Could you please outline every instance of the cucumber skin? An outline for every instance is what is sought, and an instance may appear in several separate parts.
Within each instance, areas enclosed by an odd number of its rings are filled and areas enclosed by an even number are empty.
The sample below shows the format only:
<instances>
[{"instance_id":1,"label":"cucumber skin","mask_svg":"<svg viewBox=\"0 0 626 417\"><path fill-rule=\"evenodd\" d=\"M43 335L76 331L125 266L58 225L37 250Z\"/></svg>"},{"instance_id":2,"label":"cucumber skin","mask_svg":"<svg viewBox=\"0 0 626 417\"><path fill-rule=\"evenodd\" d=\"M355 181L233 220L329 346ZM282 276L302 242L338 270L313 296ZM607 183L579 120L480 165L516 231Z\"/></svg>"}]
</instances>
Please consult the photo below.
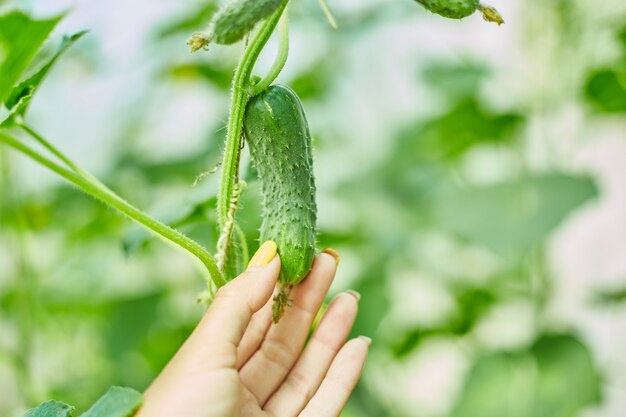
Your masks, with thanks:
<instances>
[{"instance_id":1,"label":"cucumber skin","mask_svg":"<svg viewBox=\"0 0 626 417\"><path fill-rule=\"evenodd\" d=\"M311 269L315 253L317 207L315 198L316 188L313 174L311 138L307 121L301 102L293 90L283 85L272 85L259 94L251 98L247 105L244 120L244 133L262 185L264 212L260 235L260 241L273 240L277 245L282 264L279 279L281 284L294 285L300 282Z\"/></svg>"},{"instance_id":2,"label":"cucumber skin","mask_svg":"<svg viewBox=\"0 0 626 417\"><path fill-rule=\"evenodd\" d=\"M468 16L474 13L477 9L479 5L479 0L415 0L428 10L444 17L455 19L460 19Z\"/></svg>"},{"instance_id":3,"label":"cucumber skin","mask_svg":"<svg viewBox=\"0 0 626 417\"><path fill-rule=\"evenodd\" d=\"M212 20L212 39L215 43L225 45L232 44L240 40L248 33L252 30L257 22L267 17L279 8L284 0L232 0L223 6L214 16Z\"/></svg>"}]
</instances>

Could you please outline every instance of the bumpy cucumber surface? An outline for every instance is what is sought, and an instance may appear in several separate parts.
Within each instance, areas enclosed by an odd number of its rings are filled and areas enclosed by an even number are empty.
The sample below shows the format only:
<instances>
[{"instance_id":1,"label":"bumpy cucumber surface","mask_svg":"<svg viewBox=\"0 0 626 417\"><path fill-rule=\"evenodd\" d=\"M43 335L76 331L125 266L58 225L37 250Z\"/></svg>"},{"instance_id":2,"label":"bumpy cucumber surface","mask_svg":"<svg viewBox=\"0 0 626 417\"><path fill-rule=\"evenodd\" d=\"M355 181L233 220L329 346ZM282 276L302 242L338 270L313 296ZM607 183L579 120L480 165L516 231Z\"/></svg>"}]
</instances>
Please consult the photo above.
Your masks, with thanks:
<instances>
[{"instance_id":1,"label":"bumpy cucumber surface","mask_svg":"<svg viewBox=\"0 0 626 417\"><path fill-rule=\"evenodd\" d=\"M264 205L264 213L260 236L260 241L273 240L277 245L282 264L279 282L287 286L299 283L310 270L315 255L316 213L315 186L312 162L311 138L307 121L301 102L293 90L283 85L274 85L249 100L244 119L244 134L261 181Z\"/></svg>"},{"instance_id":2,"label":"bumpy cucumber surface","mask_svg":"<svg viewBox=\"0 0 626 417\"><path fill-rule=\"evenodd\" d=\"M415 0L428 10L444 17L455 19L459 19L472 15L478 8L479 4L479 0Z\"/></svg>"},{"instance_id":3,"label":"bumpy cucumber surface","mask_svg":"<svg viewBox=\"0 0 626 417\"><path fill-rule=\"evenodd\" d=\"M284 0L233 0L225 4L213 17L211 25L212 41L216 43L225 45L234 43L240 40L248 33L252 30L257 22L267 17L279 8Z\"/></svg>"}]
</instances>

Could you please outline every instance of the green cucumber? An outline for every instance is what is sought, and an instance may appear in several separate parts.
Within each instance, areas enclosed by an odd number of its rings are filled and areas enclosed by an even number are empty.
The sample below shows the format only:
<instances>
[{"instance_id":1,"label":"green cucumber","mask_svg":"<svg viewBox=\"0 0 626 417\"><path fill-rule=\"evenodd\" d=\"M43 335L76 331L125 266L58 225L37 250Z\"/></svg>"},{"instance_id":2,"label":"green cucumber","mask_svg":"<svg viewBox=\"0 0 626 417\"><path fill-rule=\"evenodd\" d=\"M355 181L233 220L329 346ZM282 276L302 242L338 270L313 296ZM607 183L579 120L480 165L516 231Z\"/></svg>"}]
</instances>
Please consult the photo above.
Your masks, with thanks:
<instances>
[{"instance_id":1,"label":"green cucumber","mask_svg":"<svg viewBox=\"0 0 626 417\"><path fill-rule=\"evenodd\" d=\"M414 0L425 8L432 12L448 18L457 19L461 19L471 15L479 10L482 14L485 21L497 23L499 26L505 22L497 10L493 7L480 4L479 0Z\"/></svg>"},{"instance_id":2,"label":"green cucumber","mask_svg":"<svg viewBox=\"0 0 626 417\"><path fill-rule=\"evenodd\" d=\"M441 16L454 19L460 19L472 15L477 9L479 5L479 0L415 0L430 11Z\"/></svg>"},{"instance_id":3,"label":"green cucumber","mask_svg":"<svg viewBox=\"0 0 626 417\"><path fill-rule=\"evenodd\" d=\"M274 300L274 322L278 321L289 301L288 297L289 289L300 282L310 270L315 255L316 221L317 212L315 196L316 190L313 172L311 138L306 117L300 100L293 90L283 85L273 85L249 100L244 117L244 133L262 185L264 212L260 235L260 241L273 240L277 245L282 264L279 279L281 290Z\"/></svg>"}]
</instances>

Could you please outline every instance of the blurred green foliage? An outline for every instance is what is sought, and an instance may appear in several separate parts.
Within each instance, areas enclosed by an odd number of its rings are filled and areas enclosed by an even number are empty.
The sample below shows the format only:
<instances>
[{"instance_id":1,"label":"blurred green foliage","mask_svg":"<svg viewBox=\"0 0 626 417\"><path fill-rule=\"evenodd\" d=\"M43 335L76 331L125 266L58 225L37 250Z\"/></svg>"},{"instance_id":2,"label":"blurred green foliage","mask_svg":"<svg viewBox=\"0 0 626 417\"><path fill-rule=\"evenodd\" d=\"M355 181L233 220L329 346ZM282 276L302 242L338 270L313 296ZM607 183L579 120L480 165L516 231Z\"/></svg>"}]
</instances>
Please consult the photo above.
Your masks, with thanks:
<instances>
[{"instance_id":1,"label":"blurred green foliage","mask_svg":"<svg viewBox=\"0 0 626 417\"><path fill-rule=\"evenodd\" d=\"M320 215L319 246L339 249L344 259L335 291L350 287L362 293L360 312L352 334L373 336L372 355L362 380L345 412L345 416L447 416L576 417L586 408L602 402L605 385L595 351L573 325L555 325L546 310L556 291L546 252L551 236L579 209L602 195L592 176L555 163L536 170L525 147L536 108L519 99L500 106L487 93L500 69L478 56L467 59L435 58L415 54L421 65L415 80L436 104L431 112L402 109L411 116L385 126L384 148L363 159L361 138L333 125L335 113L354 124L346 109L334 105L356 71L375 89L351 92L369 105L372 119L383 108L395 104L376 101L377 88L384 89L385 79L349 64L354 43L368 42L385 28L401 24L405 15L432 20L410 2L393 6L369 3L353 11L338 10L339 31L331 31L315 6L304 2L293 7L292 28L314 29L326 52L287 73L286 80L305 101L316 143L316 170L322 178L341 168L336 180L320 182ZM24 160L1 146L0 261L0 362L9 376L1 380L16 395L0 398L0 415L16 415L52 396L85 411L112 384L144 389L188 336L203 310L192 302L203 286L202 275L190 262L133 225L62 182L34 189L22 188ZM154 60L150 82L177 92L190 86L222 104L223 114L212 115L215 124L203 126L201 145L178 151L177 144L193 139L182 124L167 158L154 158L136 138L151 134L149 105L111 122L111 159L101 177L112 188L209 248L216 247L215 200L218 174L205 176L192 190L193 178L214 166L220 157L231 77L238 51L236 47L195 57ZM415 408L405 386L396 386L391 364L407 367L438 339L462 346L467 369L458 392L437 413L423 414ZM7 110L19 101L8 99L13 85L22 80L37 80L19 97L28 97L38 86L37 69L48 71L44 60L26 73L36 77L18 79L58 19L34 21L18 14L0 16L0 96ZM589 119L626 112L626 65L625 54L610 64L585 69L577 83L581 107L589 107ZM200 2L156 23L144 46L178 57L188 33L201 29L215 9L215 2ZM512 346L498 347L480 340L480 328L502 307L515 302L531 307L532 317L528 338ZM247 183L238 217L252 251L256 248L261 209L254 168L245 161L242 174ZM578 42L579 10L563 1L532 4L559 22L557 53ZM428 322L420 320L403 298L419 297L410 283L429 284L450 303L448 309ZM485 153L494 165L505 156L510 162L498 180L481 181L468 173L467 164ZM600 306L624 303L623 288L589 295ZM626 29L614 28L616 43L626 51ZM72 81L51 70L49 82L63 85ZM68 62L79 59L80 42L66 54ZM138 91L145 103L153 99L149 91ZM509 19L532 21L533 13ZM441 20L441 32L449 31L449 22ZM17 30L29 32L28 38L15 36ZM389 398L389 384L398 397ZM514 320L509 327L523 326Z\"/></svg>"}]
</instances>

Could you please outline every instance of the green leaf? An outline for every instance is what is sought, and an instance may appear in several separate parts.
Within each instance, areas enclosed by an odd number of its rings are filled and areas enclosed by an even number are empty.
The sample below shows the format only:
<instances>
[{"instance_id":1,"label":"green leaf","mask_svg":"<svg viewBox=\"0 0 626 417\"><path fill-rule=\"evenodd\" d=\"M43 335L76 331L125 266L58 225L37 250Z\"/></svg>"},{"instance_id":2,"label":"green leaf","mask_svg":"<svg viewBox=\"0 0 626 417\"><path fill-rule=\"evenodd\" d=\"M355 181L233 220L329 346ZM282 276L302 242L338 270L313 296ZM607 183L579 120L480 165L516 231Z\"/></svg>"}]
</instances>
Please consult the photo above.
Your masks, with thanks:
<instances>
[{"instance_id":1,"label":"green leaf","mask_svg":"<svg viewBox=\"0 0 626 417\"><path fill-rule=\"evenodd\" d=\"M539 378L534 386L536 391L533 416L542 417L575 417L581 409L591 404L597 403L601 398L601 379L594 366L590 352L585 345L571 335L556 335L554 336L544 336L533 346L532 351L537 363L539 372Z\"/></svg>"},{"instance_id":2,"label":"green leaf","mask_svg":"<svg viewBox=\"0 0 626 417\"><path fill-rule=\"evenodd\" d=\"M114 386L109 389L88 411L81 415L81 417L128 417L133 415L136 410L140 407L143 401L141 394L131 388L119 387Z\"/></svg>"},{"instance_id":3,"label":"green leaf","mask_svg":"<svg viewBox=\"0 0 626 417\"><path fill-rule=\"evenodd\" d=\"M460 101L447 113L426 123L421 122L403 131L398 139L398 147L396 153L399 159L409 165L418 160L439 161L456 161L475 145L487 143L504 143L509 142L513 139L513 135L522 122L524 117L516 113L496 114L482 107L475 98L469 97Z\"/></svg>"},{"instance_id":4,"label":"green leaf","mask_svg":"<svg viewBox=\"0 0 626 417\"><path fill-rule=\"evenodd\" d=\"M13 11L0 16L0 103L4 103L11 89L21 76L34 56L55 26L61 20L62 16L44 20L33 20L28 16L19 11Z\"/></svg>"},{"instance_id":5,"label":"green leaf","mask_svg":"<svg viewBox=\"0 0 626 417\"><path fill-rule=\"evenodd\" d=\"M570 335L544 335L527 351L511 353L493 353L479 358L467 376L463 391L453 408L452 417L576 417L583 408L597 402L600 398L601 381L589 351L580 341Z\"/></svg>"},{"instance_id":6,"label":"green leaf","mask_svg":"<svg viewBox=\"0 0 626 417\"><path fill-rule=\"evenodd\" d=\"M41 404L37 407L28 411L23 417L72 417L72 412L74 409L74 407L61 402L51 400Z\"/></svg>"},{"instance_id":7,"label":"green leaf","mask_svg":"<svg viewBox=\"0 0 626 417\"><path fill-rule=\"evenodd\" d=\"M18 116L24 117L31 100L35 92L49 71L61 54L86 33L88 31L82 31L75 34L64 36L56 53L49 58L37 71L21 82L12 89L5 103L6 107L10 110L9 116L0 124L2 126L9 124Z\"/></svg>"},{"instance_id":8,"label":"green leaf","mask_svg":"<svg viewBox=\"0 0 626 417\"><path fill-rule=\"evenodd\" d=\"M219 44L228 45L236 42L242 39L245 35L251 31L258 22L266 18L280 8L284 0L233 0L224 4L217 12L214 16L211 23L211 35L214 42Z\"/></svg>"},{"instance_id":9,"label":"green leaf","mask_svg":"<svg viewBox=\"0 0 626 417\"><path fill-rule=\"evenodd\" d=\"M597 111L607 113L615 113L626 112L626 70L619 72L612 69L601 69L590 75L584 88L586 98Z\"/></svg>"},{"instance_id":10,"label":"green leaf","mask_svg":"<svg viewBox=\"0 0 626 417\"><path fill-rule=\"evenodd\" d=\"M532 359L523 354L494 353L480 358L474 365L466 378L464 388L460 397L455 404L451 417L499 417L503 416L512 417L539 417L531 415L531 406L533 398L533 387L534 379L532 371Z\"/></svg>"},{"instance_id":11,"label":"green leaf","mask_svg":"<svg viewBox=\"0 0 626 417\"><path fill-rule=\"evenodd\" d=\"M434 218L441 228L488 248L501 255L510 256L522 254L533 246L544 239L576 208L597 195L597 190L593 181L587 177L575 177L556 173L524 178L488 187L464 188L453 186L446 187L435 197Z\"/></svg>"}]
</instances>

